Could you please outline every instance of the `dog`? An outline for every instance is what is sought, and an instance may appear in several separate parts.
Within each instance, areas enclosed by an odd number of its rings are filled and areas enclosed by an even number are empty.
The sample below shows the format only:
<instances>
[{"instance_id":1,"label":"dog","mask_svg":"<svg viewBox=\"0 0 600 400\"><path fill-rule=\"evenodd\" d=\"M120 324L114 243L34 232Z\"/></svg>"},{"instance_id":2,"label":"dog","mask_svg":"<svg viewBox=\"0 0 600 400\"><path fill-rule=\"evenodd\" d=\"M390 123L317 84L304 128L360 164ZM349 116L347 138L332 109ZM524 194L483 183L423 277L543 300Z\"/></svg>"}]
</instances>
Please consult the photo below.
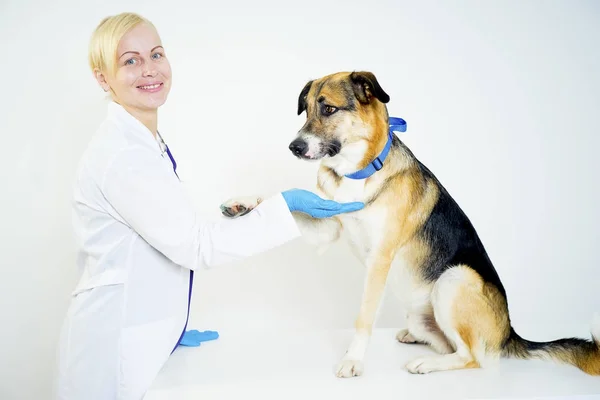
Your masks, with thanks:
<instances>
[{"instance_id":1,"label":"dog","mask_svg":"<svg viewBox=\"0 0 600 400\"><path fill-rule=\"evenodd\" d=\"M360 376L364 371L363 360L368 346L376 313L392 266L399 277L402 288L399 294L406 305L407 329L400 330L395 337L399 342L428 344L437 354L411 360L405 367L410 373L425 374L429 372L483 367L485 363L503 357L551 359L573 365L590 375L600 375L600 317L592 323L592 340L568 338L545 342L533 342L520 337L511 325L505 288L471 221L436 177L397 136L389 133L389 118L386 104L391 100L372 72L337 72L306 83L298 98L298 116L306 111L306 121L288 147L295 157L320 163L315 194L340 202L362 201L366 206L361 210L323 219L314 219L302 213L293 213L304 239L322 250L344 235L352 250L366 268L366 280L351 342L336 368L337 377ZM261 202L258 196L227 200L220 206L224 215L235 219L250 212ZM361 171L368 171L361 177L355 177Z\"/></svg>"}]
</instances>

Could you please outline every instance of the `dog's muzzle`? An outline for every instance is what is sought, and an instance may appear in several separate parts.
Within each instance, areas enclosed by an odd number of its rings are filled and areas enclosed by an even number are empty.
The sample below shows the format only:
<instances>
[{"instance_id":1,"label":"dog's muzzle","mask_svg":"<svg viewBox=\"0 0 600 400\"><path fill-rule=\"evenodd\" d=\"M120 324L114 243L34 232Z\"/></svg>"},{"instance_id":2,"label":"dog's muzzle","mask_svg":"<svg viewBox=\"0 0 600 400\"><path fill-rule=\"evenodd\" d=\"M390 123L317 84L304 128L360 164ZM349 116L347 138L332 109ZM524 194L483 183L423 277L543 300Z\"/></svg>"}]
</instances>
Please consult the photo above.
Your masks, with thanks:
<instances>
[{"instance_id":1,"label":"dog's muzzle","mask_svg":"<svg viewBox=\"0 0 600 400\"><path fill-rule=\"evenodd\" d=\"M290 143L289 148L294 155L299 158L313 160L318 160L326 156L333 157L339 153L341 149L341 144L337 139L330 141L323 141L317 137L310 135L306 136L300 136Z\"/></svg>"},{"instance_id":2,"label":"dog's muzzle","mask_svg":"<svg viewBox=\"0 0 600 400\"><path fill-rule=\"evenodd\" d=\"M341 144L338 140L334 140L327 145L326 153L331 157L333 157L339 153L341 149Z\"/></svg>"},{"instance_id":3,"label":"dog's muzzle","mask_svg":"<svg viewBox=\"0 0 600 400\"><path fill-rule=\"evenodd\" d=\"M289 146L290 151L296 156L299 157L304 157L307 152L308 148L308 143L304 140L300 138L298 138L291 142Z\"/></svg>"}]
</instances>

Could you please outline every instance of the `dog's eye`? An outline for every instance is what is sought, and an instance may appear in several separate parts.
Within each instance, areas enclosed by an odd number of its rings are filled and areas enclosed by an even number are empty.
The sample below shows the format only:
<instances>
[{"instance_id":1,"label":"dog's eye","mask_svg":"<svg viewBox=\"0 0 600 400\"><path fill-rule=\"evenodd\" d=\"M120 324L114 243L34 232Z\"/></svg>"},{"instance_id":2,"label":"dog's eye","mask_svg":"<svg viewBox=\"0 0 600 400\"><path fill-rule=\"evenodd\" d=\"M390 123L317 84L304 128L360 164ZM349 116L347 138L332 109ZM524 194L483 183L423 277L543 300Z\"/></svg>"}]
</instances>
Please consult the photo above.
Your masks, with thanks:
<instances>
[{"instance_id":1,"label":"dog's eye","mask_svg":"<svg viewBox=\"0 0 600 400\"><path fill-rule=\"evenodd\" d=\"M337 110L338 109L332 106L324 106L323 109L323 113L326 115L330 115L336 112Z\"/></svg>"}]
</instances>

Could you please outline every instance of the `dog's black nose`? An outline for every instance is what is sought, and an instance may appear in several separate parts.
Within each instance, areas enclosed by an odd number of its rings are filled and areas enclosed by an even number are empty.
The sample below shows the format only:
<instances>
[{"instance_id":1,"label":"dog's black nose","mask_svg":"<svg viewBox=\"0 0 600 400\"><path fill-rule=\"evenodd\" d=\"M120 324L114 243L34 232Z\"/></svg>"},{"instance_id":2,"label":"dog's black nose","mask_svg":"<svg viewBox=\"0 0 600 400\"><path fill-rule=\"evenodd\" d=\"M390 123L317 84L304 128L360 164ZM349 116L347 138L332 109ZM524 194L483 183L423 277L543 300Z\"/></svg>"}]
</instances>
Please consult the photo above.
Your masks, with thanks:
<instances>
[{"instance_id":1,"label":"dog's black nose","mask_svg":"<svg viewBox=\"0 0 600 400\"><path fill-rule=\"evenodd\" d=\"M293 154L299 157L305 154L308 148L308 143L301 139L296 139L289 145L289 149L291 150Z\"/></svg>"}]
</instances>

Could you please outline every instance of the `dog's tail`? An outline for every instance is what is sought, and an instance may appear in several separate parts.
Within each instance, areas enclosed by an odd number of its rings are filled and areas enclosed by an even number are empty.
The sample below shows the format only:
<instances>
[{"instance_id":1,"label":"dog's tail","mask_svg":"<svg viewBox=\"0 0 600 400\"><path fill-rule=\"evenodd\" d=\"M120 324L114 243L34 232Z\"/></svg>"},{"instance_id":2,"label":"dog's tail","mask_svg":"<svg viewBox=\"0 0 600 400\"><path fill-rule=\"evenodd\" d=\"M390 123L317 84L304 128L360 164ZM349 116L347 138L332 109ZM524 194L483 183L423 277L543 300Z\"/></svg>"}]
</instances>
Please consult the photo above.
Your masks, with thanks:
<instances>
[{"instance_id":1,"label":"dog's tail","mask_svg":"<svg viewBox=\"0 0 600 400\"><path fill-rule=\"evenodd\" d=\"M502 356L524 359L548 359L568 364L574 365L586 373L592 375L600 375L600 315L596 315L592 324L592 340L576 338L567 338L546 342L535 342L524 339L517 334L511 326L510 335L503 349Z\"/></svg>"}]
</instances>

